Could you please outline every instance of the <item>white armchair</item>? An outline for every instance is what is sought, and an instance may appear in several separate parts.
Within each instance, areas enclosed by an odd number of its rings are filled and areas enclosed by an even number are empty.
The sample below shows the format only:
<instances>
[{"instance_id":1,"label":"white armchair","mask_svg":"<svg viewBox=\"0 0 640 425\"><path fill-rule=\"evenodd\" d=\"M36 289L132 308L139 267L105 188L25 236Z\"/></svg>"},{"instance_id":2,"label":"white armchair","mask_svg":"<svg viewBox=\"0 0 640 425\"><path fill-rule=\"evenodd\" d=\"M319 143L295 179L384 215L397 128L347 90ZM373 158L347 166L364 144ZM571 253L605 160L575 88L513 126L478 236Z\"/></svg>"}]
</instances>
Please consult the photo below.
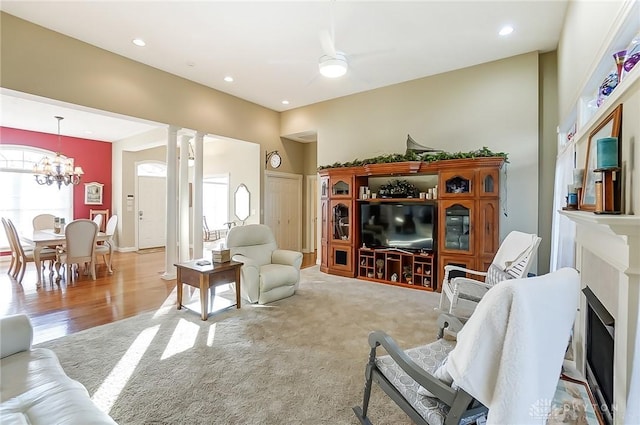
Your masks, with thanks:
<instances>
[{"instance_id":1,"label":"white armchair","mask_svg":"<svg viewBox=\"0 0 640 425\"><path fill-rule=\"evenodd\" d=\"M228 232L226 244L234 261L242 262L241 275L241 294L244 299L251 303L265 304L294 295L299 283L302 260L302 253L296 251L277 249L276 241L269 226L258 224L232 227Z\"/></svg>"}]
</instances>

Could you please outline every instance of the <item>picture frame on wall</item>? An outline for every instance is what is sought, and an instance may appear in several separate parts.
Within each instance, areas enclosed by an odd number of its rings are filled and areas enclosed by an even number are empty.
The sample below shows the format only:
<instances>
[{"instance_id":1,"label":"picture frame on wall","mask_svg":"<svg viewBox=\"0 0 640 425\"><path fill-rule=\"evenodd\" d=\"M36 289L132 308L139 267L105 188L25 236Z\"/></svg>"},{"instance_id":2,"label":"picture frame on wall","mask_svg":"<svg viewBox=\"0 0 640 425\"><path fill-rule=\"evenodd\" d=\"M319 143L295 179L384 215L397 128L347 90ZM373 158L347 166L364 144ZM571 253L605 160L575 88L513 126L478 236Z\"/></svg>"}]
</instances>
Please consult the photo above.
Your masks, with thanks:
<instances>
[{"instance_id":1,"label":"picture frame on wall","mask_svg":"<svg viewBox=\"0 0 640 425\"><path fill-rule=\"evenodd\" d=\"M103 190L104 184L96 182L91 182L89 183L85 183L85 197L84 201L85 205L103 205Z\"/></svg>"},{"instance_id":2,"label":"picture frame on wall","mask_svg":"<svg viewBox=\"0 0 640 425\"><path fill-rule=\"evenodd\" d=\"M614 137L619 138L621 133L622 109L622 104L620 104L596 126L594 130L590 133L588 141L585 166L585 171L583 179L583 188L581 197L579 200L579 210L595 211L596 201L596 195L595 184L598 179L600 173L594 172L597 168L597 140L607 137Z\"/></svg>"}]
</instances>

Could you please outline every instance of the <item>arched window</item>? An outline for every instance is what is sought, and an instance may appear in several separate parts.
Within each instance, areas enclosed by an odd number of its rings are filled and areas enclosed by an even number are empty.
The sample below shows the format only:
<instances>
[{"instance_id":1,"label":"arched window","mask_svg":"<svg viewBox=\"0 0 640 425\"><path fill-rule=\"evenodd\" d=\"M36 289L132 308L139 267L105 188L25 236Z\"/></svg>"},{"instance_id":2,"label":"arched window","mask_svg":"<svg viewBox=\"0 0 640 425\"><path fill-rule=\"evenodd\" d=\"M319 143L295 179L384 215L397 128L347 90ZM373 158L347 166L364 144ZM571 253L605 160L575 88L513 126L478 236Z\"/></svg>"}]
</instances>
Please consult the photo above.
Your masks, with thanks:
<instances>
[{"instance_id":1,"label":"arched window","mask_svg":"<svg viewBox=\"0 0 640 425\"><path fill-rule=\"evenodd\" d=\"M33 174L33 166L45 156L54 156L56 153L28 146L14 145L0 145L0 208L0 216L11 219L20 233L28 233L32 231L32 221L35 216L42 213L48 213L60 217L64 217L68 223L73 219L73 191L72 186L64 186L59 189L55 186L38 185ZM4 251L8 250L8 241L5 233L0 231L0 250Z\"/></svg>"},{"instance_id":2,"label":"arched window","mask_svg":"<svg viewBox=\"0 0 640 425\"><path fill-rule=\"evenodd\" d=\"M166 177L166 166L164 163L154 162L145 162L137 165L137 176L162 177Z\"/></svg>"}]
</instances>

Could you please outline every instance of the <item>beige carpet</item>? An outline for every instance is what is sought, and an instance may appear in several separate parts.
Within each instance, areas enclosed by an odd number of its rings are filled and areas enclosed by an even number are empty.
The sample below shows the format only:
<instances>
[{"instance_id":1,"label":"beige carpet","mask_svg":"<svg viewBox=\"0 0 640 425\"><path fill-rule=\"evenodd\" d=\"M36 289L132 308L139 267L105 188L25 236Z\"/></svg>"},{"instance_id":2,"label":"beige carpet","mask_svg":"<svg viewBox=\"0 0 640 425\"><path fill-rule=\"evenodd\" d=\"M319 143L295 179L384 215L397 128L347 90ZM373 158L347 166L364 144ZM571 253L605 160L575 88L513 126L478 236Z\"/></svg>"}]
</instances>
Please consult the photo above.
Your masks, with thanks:
<instances>
[{"instance_id":1,"label":"beige carpet","mask_svg":"<svg viewBox=\"0 0 640 425\"><path fill-rule=\"evenodd\" d=\"M177 311L173 305L148 313L44 343L38 346L54 349L66 372L87 387L95 402L121 424L358 424L350 408L361 403L368 350L367 337L372 329L386 330L404 348L434 341L436 333L436 307L439 294L326 275L319 272L317 267L303 270L300 288L295 296L264 306L249 305L219 313L203 323L196 312L185 310ZM376 425L412 423L404 413L384 395L378 387L374 387L370 416Z\"/></svg>"}]
</instances>

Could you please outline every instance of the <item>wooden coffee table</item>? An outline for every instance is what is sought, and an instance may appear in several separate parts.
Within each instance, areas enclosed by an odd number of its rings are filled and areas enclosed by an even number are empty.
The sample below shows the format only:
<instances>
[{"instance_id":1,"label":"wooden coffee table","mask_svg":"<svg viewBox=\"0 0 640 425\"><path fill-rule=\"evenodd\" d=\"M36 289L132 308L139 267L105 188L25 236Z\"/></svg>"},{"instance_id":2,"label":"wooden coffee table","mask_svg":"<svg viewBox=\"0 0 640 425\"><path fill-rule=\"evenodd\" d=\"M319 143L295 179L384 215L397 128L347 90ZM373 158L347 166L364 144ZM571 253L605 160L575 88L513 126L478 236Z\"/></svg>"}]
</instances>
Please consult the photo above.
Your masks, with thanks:
<instances>
[{"instance_id":1,"label":"wooden coffee table","mask_svg":"<svg viewBox=\"0 0 640 425\"><path fill-rule=\"evenodd\" d=\"M241 308L240 292L241 294L240 280L242 263L233 261L222 263L215 263L201 266L196 264L199 260L173 264L177 267L177 309L182 309L183 289L183 283L199 289L200 289L201 315L201 320L206 321L208 317L209 294L210 288L227 283L235 282L236 286L236 308Z\"/></svg>"}]
</instances>

